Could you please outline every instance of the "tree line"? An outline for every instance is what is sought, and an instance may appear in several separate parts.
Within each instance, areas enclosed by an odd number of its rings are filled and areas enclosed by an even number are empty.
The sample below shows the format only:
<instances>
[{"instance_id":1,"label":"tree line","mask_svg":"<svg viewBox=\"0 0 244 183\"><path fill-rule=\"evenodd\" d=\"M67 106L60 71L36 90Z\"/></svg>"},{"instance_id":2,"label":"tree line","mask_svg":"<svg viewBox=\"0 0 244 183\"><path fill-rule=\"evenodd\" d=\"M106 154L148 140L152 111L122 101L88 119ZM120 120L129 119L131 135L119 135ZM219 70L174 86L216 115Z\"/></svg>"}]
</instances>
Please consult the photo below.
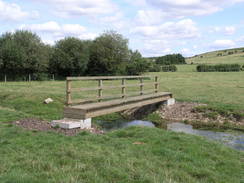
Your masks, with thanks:
<instances>
[{"instance_id":1,"label":"tree line","mask_svg":"<svg viewBox=\"0 0 244 183\"><path fill-rule=\"evenodd\" d=\"M158 64L164 65L166 62L161 62L160 59L154 62L142 57L139 51L134 51L128 48L128 40L116 32L112 31L105 32L93 40L83 40L73 37L67 37L58 41L52 46L43 43L39 36L32 32L24 30L18 30L12 33L8 32L1 35L0 38L0 75L6 75L6 74L14 80L21 80L28 75L31 75L32 79L39 80L46 79L50 74L54 74L56 78L63 78L67 76L105 75L138 75L151 70L158 68ZM175 54L171 57L178 60L182 59L180 54ZM181 62L183 61L172 62L175 63Z\"/></svg>"}]
</instances>

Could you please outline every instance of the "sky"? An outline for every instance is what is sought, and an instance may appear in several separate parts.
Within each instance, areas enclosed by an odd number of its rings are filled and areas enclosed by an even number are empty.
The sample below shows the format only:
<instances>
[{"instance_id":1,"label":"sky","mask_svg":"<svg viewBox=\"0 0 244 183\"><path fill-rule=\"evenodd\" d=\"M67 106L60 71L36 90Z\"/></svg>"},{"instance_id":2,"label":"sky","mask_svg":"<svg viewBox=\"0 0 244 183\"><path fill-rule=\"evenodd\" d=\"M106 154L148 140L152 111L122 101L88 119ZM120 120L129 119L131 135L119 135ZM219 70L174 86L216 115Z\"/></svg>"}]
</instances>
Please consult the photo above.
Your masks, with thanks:
<instances>
[{"instance_id":1,"label":"sky","mask_svg":"<svg viewBox=\"0 0 244 183\"><path fill-rule=\"evenodd\" d=\"M174 53L180 53L186 56L191 56L209 51L238 47L244 47L244 0L159 0L0 0L0 34L17 30L29 30L38 34L45 43L53 45L57 41L66 37L71 36L83 39L94 39L105 31L114 30L121 34L129 40L129 47L134 50L138 50L146 57L157 56Z\"/></svg>"}]
</instances>

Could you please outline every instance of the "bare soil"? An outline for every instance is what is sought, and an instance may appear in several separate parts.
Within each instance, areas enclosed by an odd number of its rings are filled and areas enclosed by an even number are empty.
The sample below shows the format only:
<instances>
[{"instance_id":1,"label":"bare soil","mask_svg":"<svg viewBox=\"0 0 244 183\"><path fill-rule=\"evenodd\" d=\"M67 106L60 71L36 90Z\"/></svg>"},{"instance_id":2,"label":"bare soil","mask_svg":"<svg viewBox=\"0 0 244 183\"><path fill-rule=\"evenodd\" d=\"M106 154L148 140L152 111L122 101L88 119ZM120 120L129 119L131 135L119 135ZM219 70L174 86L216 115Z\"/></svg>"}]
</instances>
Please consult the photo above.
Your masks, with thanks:
<instances>
[{"instance_id":1,"label":"bare soil","mask_svg":"<svg viewBox=\"0 0 244 183\"><path fill-rule=\"evenodd\" d=\"M103 134L104 132L101 130L95 128L87 129L82 129L78 128L74 129L65 129L53 127L51 125L48 121L46 121L34 118L27 118L25 119L24 119L12 122L12 124L14 124L18 126L28 130L45 131L50 131L54 132L61 133L68 136L73 136L83 131L87 131L91 133L99 134Z\"/></svg>"}]
</instances>

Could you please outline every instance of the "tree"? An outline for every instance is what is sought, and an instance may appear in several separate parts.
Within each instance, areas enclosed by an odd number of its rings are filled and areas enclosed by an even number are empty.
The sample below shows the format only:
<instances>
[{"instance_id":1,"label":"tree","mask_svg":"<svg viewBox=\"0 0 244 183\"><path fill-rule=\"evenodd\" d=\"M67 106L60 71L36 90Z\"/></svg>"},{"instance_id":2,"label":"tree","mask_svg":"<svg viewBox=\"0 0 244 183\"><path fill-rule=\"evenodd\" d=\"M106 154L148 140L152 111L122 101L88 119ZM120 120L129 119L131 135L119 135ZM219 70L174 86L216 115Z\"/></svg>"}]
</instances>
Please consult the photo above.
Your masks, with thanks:
<instances>
[{"instance_id":1,"label":"tree","mask_svg":"<svg viewBox=\"0 0 244 183\"><path fill-rule=\"evenodd\" d=\"M172 55L167 55L159 57L156 59L156 63L159 64L164 65L179 64L186 64L185 58L180 54L170 54Z\"/></svg>"},{"instance_id":2,"label":"tree","mask_svg":"<svg viewBox=\"0 0 244 183\"><path fill-rule=\"evenodd\" d=\"M61 76L75 76L84 75L87 68L87 66L89 58L89 49L91 42L92 41L84 41L77 38L71 37L69 37L64 39L57 42L56 43L54 47L54 52L50 61L50 72L57 74Z\"/></svg>"},{"instance_id":3,"label":"tree","mask_svg":"<svg viewBox=\"0 0 244 183\"><path fill-rule=\"evenodd\" d=\"M46 51L46 46L42 43L40 38L35 34L31 32L19 30L13 33L7 33L3 34L0 38L0 51L1 69L0 67L2 73L11 73L12 76L15 77L26 74L31 74L39 72L46 72L48 68L49 57Z\"/></svg>"},{"instance_id":4,"label":"tree","mask_svg":"<svg viewBox=\"0 0 244 183\"><path fill-rule=\"evenodd\" d=\"M130 60L128 64L126 66L126 73L129 75L139 75L143 73L148 71L149 67L149 65L148 61L144 58L143 59L139 51L138 50L134 51L136 52L130 51Z\"/></svg>"},{"instance_id":5,"label":"tree","mask_svg":"<svg viewBox=\"0 0 244 183\"><path fill-rule=\"evenodd\" d=\"M128 63L129 59L130 52L128 48L128 40L124 38L123 37L122 35L117 33L113 31L109 31L104 33L100 36L96 38L93 42L91 46L90 53L90 60L88 66L88 71L89 75L118 75L125 74L126 64Z\"/></svg>"}]
</instances>

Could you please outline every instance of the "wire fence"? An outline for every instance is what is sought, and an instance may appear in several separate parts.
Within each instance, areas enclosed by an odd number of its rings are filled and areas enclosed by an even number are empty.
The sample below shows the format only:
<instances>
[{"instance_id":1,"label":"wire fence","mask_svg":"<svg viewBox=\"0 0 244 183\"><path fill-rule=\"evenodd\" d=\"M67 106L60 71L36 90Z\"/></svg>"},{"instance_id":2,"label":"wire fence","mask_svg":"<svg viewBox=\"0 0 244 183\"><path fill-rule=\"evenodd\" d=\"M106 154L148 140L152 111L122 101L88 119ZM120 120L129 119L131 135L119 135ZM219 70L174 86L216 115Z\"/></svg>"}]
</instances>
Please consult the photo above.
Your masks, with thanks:
<instances>
[{"instance_id":1,"label":"wire fence","mask_svg":"<svg viewBox=\"0 0 244 183\"><path fill-rule=\"evenodd\" d=\"M18 75L12 75L9 73L7 74L0 74L0 82L23 82L40 81L50 81L61 80L65 80L65 77L61 76L58 76L54 74L44 74L36 73L32 74Z\"/></svg>"}]
</instances>

